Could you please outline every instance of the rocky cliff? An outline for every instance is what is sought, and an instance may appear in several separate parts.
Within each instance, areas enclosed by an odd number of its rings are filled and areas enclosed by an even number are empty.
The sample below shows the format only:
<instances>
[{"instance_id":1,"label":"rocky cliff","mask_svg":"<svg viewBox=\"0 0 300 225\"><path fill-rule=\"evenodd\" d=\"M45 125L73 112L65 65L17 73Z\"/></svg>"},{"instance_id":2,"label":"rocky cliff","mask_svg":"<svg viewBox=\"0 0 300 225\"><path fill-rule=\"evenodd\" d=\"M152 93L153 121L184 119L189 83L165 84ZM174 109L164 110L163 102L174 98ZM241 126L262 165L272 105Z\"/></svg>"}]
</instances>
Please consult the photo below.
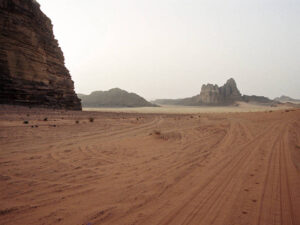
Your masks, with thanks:
<instances>
[{"instance_id":1,"label":"rocky cliff","mask_svg":"<svg viewBox=\"0 0 300 225\"><path fill-rule=\"evenodd\" d=\"M82 105L85 107L150 107L157 106L153 104L145 100L145 99L138 95L134 93L129 93L126 91L118 88L114 88L107 91L96 91L91 93L90 95L78 94L78 96L82 101Z\"/></svg>"},{"instance_id":2,"label":"rocky cliff","mask_svg":"<svg viewBox=\"0 0 300 225\"><path fill-rule=\"evenodd\" d=\"M207 84L202 86L198 102L205 105L226 105L231 104L237 101L241 100L242 97L237 87L235 80L231 77L223 86L219 87L218 86L218 85Z\"/></svg>"},{"instance_id":3,"label":"rocky cliff","mask_svg":"<svg viewBox=\"0 0 300 225\"><path fill-rule=\"evenodd\" d=\"M0 3L0 104L16 104L32 106L39 106L55 108L62 108L76 110L81 110L81 104L74 91L74 85L69 73L64 64L64 56L54 37L51 21L41 12L39 4L34 0L1 0Z\"/></svg>"}]
</instances>

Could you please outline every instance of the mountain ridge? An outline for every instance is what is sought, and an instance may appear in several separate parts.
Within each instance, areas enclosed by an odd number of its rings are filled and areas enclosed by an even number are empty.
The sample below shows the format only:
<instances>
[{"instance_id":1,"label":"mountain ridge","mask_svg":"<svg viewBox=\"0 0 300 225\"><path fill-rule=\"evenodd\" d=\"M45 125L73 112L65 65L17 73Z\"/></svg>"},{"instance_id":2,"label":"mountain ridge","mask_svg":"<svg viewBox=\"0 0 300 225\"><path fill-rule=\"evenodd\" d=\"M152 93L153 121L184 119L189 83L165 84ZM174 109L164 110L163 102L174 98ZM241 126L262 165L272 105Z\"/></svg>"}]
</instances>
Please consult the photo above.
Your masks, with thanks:
<instances>
[{"instance_id":1,"label":"mountain ridge","mask_svg":"<svg viewBox=\"0 0 300 225\"><path fill-rule=\"evenodd\" d=\"M147 101L142 97L132 92L128 92L122 89L118 88L113 88L106 91L94 91L89 94L90 95L81 94L77 94L78 96L82 101L82 105L85 107L153 107L158 106Z\"/></svg>"},{"instance_id":2,"label":"mountain ridge","mask_svg":"<svg viewBox=\"0 0 300 225\"><path fill-rule=\"evenodd\" d=\"M292 102L290 103L295 103L299 104L300 103L300 99L295 99L288 96L282 95L281 96L274 99L274 101L277 101L283 103Z\"/></svg>"}]
</instances>

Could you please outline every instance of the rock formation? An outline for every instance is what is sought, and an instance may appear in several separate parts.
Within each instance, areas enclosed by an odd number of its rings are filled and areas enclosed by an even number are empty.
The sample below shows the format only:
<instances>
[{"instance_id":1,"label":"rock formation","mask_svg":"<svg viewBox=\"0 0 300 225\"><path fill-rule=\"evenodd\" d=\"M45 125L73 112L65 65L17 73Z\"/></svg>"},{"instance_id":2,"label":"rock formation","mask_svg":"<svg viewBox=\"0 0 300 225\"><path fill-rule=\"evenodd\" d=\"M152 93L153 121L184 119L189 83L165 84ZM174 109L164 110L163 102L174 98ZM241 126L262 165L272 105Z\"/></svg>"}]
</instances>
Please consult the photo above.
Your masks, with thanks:
<instances>
[{"instance_id":1,"label":"rock formation","mask_svg":"<svg viewBox=\"0 0 300 225\"><path fill-rule=\"evenodd\" d=\"M119 89L120 88L113 88L115 89L111 89L108 91L97 91L93 92L89 95L78 94L78 96L82 101L82 105L85 107L150 107L157 106L153 104L145 100L145 99L134 93L128 93L127 91Z\"/></svg>"},{"instance_id":2,"label":"rock formation","mask_svg":"<svg viewBox=\"0 0 300 225\"><path fill-rule=\"evenodd\" d=\"M202 86L200 94L198 101L198 103L206 105L226 105L231 104L236 101L241 100L241 95L238 89L237 88L236 83L233 78L230 78L222 87L218 87L218 85L207 84Z\"/></svg>"},{"instance_id":3,"label":"rock formation","mask_svg":"<svg viewBox=\"0 0 300 225\"><path fill-rule=\"evenodd\" d=\"M158 104L175 105L186 105L195 106L208 105L213 106L230 105L234 103L235 101L239 101L242 100L242 97L233 78L230 78L224 85L220 87L217 85L210 84L202 85L201 91L199 95L194 96L190 98L178 99L159 99L154 101L154 103Z\"/></svg>"},{"instance_id":4,"label":"rock formation","mask_svg":"<svg viewBox=\"0 0 300 225\"><path fill-rule=\"evenodd\" d=\"M279 102L283 103L287 103L287 102L299 104L300 103L300 99L295 99L288 96L283 95L280 97L278 97L273 100Z\"/></svg>"},{"instance_id":5,"label":"rock formation","mask_svg":"<svg viewBox=\"0 0 300 225\"><path fill-rule=\"evenodd\" d=\"M77 110L81 110L81 104L74 91L74 85L69 73L64 64L64 56L54 37L52 26L50 19L41 12L39 4L34 0L1 0L0 3L0 104L15 104L31 106L37 106Z\"/></svg>"},{"instance_id":6,"label":"rock formation","mask_svg":"<svg viewBox=\"0 0 300 225\"><path fill-rule=\"evenodd\" d=\"M202 102L205 104L219 104L222 100L220 90L218 86L216 85L209 84L205 85L202 85L201 91L200 93L198 102Z\"/></svg>"},{"instance_id":7,"label":"rock formation","mask_svg":"<svg viewBox=\"0 0 300 225\"><path fill-rule=\"evenodd\" d=\"M194 96L190 98L178 99L159 99L152 102L154 103L164 105L174 105L197 106L219 106L232 105L238 101L250 102L262 104L272 104L275 102L263 96L259 96L251 95L253 96L243 95L243 97L237 87L235 80L231 77L223 86L219 87L216 85L210 84L202 85L201 91L199 95Z\"/></svg>"}]
</instances>

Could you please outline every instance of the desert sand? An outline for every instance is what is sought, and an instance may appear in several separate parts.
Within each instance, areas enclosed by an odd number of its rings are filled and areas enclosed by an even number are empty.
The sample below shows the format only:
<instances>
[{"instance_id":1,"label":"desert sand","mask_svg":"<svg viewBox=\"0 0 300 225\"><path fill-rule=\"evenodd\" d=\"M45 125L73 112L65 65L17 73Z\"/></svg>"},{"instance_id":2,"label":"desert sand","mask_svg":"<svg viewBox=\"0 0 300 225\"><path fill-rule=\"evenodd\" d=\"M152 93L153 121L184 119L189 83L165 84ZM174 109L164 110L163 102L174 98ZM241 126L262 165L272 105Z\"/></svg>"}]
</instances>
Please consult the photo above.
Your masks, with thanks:
<instances>
[{"instance_id":1,"label":"desert sand","mask_svg":"<svg viewBox=\"0 0 300 225\"><path fill-rule=\"evenodd\" d=\"M259 112L231 112L182 114L103 112L78 112L29 109L17 107L2 107L0 113L0 225L48 225L53 224L76 225L88 224L97 225L188 225L300 225L300 110L294 109Z\"/></svg>"},{"instance_id":2,"label":"desert sand","mask_svg":"<svg viewBox=\"0 0 300 225\"><path fill-rule=\"evenodd\" d=\"M83 108L84 111L89 111L112 112L136 113L138 113L171 114L185 114L206 113L216 113L239 112L260 112L267 111L282 110L292 108L294 107L289 104L282 104L275 107L269 106L270 105L259 104L240 102L238 102L237 106L193 106L161 105L158 107L119 107L111 108L113 107L90 108Z\"/></svg>"}]
</instances>

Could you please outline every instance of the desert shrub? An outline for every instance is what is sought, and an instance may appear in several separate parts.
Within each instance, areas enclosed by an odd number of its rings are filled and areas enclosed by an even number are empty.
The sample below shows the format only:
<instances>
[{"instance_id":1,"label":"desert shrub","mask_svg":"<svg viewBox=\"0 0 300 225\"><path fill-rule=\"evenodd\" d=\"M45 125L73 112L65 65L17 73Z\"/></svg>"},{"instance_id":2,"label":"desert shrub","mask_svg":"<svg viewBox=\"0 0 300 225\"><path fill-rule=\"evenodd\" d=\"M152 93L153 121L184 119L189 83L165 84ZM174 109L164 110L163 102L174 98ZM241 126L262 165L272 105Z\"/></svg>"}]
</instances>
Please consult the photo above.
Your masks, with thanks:
<instances>
[{"instance_id":1,"label":"desert shrub","mask_svg":"<svg viewBox=\"0 0 300 225\"><path fill-rule=\"evenodd\" d=\"M178 132L166 132L168 133L163 133L159 135L159 138L165 140L174 140L178 139L177 140L182 138L181 134Z\"/></svg>"},{"instance_id":2,"label":"desert shrub","mask_svg":"<svg viewBox=\"0 0 300 225\"><path fill-rule=\"evenodd\" d=\"M79 121L77 119L75 123L78 124L79 124Z\"/></svg>"},{"instance_id":3,"label":"desert shrub","mask_svg":"<svg viewBox=\"0 0 300 225\"><path fill-rule=\"evenodd\" d=\"M154 130L153 133L157 135L160 135L161 133L161 131L159 130Z\"/></svg>"},{"instance_id":4,"label":"desert shrub","mask_svg":"<svg viewBox=\"0 0 300 225\"><path fill-rule=\"evenodd\" d=\"M94 118L89 118L90 123L91 122L94 122Z\"/></svg>"},{"instance_id":5,"label":"desert shrub","mask_svg":"<svg viewBox=\"0 0 300 225\"><path fill-rule=\"evenodd\" d=\"M48 120L47 116L45 119L44 117L44 121L48 121Z\"/></svg>"},{"instance_id":6,"label":"desert shrub","mask_svg":"<svg viewBox=\"0 0 300 225\"><path fill-rule=\"evenodd\" d=\"M29 124L29 121L25 121L22 123L26 124Z\"/></svg>"},{"instance_id":7,"label":"desert shrub","mask_svg":"<svg viewBox=\"0 0 300 225\"><path fill-rule=\"evenodd\" d=\"M154 130L153 132L156 136L154 137L156 137L163 140L178 140L182 138L181 134L178 132L170 131L172 132L162 132L159 130ZM149 134L152 135L152 133Z\"/></svg>"}]
</instances>

